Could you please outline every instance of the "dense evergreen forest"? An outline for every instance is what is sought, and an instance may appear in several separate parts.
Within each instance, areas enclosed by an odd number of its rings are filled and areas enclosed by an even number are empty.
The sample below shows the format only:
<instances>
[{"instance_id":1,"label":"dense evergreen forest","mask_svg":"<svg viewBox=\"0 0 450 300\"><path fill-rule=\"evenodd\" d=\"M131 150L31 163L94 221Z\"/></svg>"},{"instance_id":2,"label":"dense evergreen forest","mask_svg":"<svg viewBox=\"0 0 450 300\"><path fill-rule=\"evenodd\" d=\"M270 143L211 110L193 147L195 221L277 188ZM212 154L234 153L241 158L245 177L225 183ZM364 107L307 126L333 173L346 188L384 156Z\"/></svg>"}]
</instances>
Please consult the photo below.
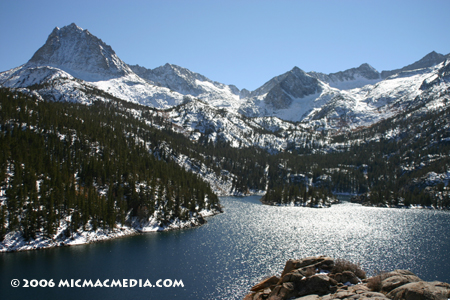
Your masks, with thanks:
<instances>
[{"instance_id":1,"label":"dense evergreen forest","mask_svg":"<svg viewBox=\"0 0 450 300\"><path fill-rule=\"evenodd\" d=\"M3 89L0 92L0 149L0 189L2 193L0 211L0 239L9 231L21 231L25 238L35 237L38 232L53 238L62 219L70 224L63 234L68 237L79 229L113 228L118 224L125 224L128 214L143 219L155 215L162 225L174 218L186 220L204 208L220 210L219 200L208 185L195 174L184 170L172 161L156 157L152 153L153 142L161 135L160 131L126 117L117 110L117 103L95 102L89 106L77 104L41 101L19 93Z\"/></svg>"}]
</instances>

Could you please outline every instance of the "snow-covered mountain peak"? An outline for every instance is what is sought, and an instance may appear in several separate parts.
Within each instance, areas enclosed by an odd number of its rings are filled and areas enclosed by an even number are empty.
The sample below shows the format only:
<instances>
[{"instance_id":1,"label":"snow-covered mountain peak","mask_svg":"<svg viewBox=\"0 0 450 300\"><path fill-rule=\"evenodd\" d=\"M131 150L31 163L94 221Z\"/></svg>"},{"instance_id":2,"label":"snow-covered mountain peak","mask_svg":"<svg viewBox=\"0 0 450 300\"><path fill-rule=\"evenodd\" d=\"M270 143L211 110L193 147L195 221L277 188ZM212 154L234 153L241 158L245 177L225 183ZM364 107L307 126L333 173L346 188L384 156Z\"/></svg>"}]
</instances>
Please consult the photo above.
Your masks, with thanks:
<instances>
[{"instance_id":1,"label":"snow-covered mountain peak","mask_svg":"<svg viewBox=\"0 0 450 300\"><path fill-rule=\"evenodd\" d=\"M26 65L29 66L52 66L63 70L77 78L89 81L95 81L116 78L131 73L131 71L127 65L118 58L113 49L88 31L81 28L74 23L62 28L56 27L49 36L45 44L39 49L36 52Z\"/></svg>"},{"instance_id":2,"label":"snow-covered mountain peak","mask_svg":"<svg viewBox=\"0 0 450 300\"><path fill-rule=\"evenodd\" d=\"M322 97L330 91L330 87L297 67L295 67L287 72L271 79L262 86L251 93L247 102L241 106L240 111L248 116L262 116L274 115L287 120L297 121L301 120L304 114L318 105L318 103L323 103L329 100L329 97Z\"/></svg>"}]
</instances>

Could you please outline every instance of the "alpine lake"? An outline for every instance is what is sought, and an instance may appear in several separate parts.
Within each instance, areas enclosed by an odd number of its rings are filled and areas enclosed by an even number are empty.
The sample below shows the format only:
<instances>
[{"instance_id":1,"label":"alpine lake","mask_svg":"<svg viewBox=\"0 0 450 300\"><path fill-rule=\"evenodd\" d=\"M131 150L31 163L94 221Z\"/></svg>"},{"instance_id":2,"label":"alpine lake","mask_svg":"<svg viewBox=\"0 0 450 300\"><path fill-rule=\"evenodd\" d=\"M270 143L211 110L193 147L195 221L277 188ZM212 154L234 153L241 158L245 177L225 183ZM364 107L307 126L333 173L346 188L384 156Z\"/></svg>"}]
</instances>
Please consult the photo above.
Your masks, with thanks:
<instances>
[{"instance_id":1,"label":"alpine lake","mask_svg":"<svg viewBox=\"0 0 450 300\"><path fill-rule=\"evenodd\" d=\"M0 299L184 299L242 299L253 285L265 277L280 274L287 260L319 255L345 259L358 263L371 275L382 270L408 269L424 280L450 282L450 212L437 210L382 208L366 207L344 201L329 208L280 207L261 205L259 196L241 197L221 197L224 213L208 218L206 225L191 229L137 235L91 244L42 250L0 254ZM21 286L13 287L17 282Z\"/></svg>"}]
</instances>

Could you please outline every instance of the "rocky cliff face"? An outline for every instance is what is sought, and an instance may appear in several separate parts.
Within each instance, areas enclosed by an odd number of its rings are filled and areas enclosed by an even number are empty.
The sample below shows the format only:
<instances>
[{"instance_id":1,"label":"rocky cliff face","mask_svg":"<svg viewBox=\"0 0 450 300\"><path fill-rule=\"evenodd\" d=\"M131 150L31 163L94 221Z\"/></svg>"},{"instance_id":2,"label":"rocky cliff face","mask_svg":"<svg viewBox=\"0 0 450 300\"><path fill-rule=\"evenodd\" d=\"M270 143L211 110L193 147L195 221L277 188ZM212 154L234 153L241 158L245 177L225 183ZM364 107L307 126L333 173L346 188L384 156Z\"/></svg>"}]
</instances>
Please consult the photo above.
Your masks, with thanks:
<instances>
[{"instance_id":1,"label":"rocky cliff face","mask_svg":"<svg viewBox=\"0 0 450 300\"><path fill-rule=\"evenodd\" d=\"M397 270L387 273L383 273L367 279L365 277L365 272L360 269L358 265L346 261L323 256L317 257L308 257L303 259L287 261L284 269L280 277L273 276L262 281L253 287L244 300L282 300L286 299L303 300L362 299L371 298L381 300L387 300L391 299L398 300L436 300L440 299L447 300L450 296L450 284L436 281L432 282L425 282L408 270Z\"/></svg>"},{"instance_id":2,"label":"rocky cliff face","mask_svg":"<svg viewBox=\"0 0 450 300\"><path fill-rule=\"evenodd\" d=\"M28 63L29 66L50 66L59 68L73 75L78 78L89 81L109 79L119 77L131 73L131 71L125 63L119 59L112 48L86 30L82 29L73 23L71 25L61 28L55 28L48 38L46 42L33 56Z\"/></svg>"},{"instance_id":3,"label":"rocky cliff face","mask_svg":"<svg viewBox=\"0 0 450 300\"><path fill-rule=\"evenodd\" d=\"M295 98L302 98L309 95L321 92L321 87L318 80L310 76L296 66L292 70L284 74L280 79L268 92L264 100L265 103L274 107L275 109L288 108Z\"/></svg>"}]
</instances>

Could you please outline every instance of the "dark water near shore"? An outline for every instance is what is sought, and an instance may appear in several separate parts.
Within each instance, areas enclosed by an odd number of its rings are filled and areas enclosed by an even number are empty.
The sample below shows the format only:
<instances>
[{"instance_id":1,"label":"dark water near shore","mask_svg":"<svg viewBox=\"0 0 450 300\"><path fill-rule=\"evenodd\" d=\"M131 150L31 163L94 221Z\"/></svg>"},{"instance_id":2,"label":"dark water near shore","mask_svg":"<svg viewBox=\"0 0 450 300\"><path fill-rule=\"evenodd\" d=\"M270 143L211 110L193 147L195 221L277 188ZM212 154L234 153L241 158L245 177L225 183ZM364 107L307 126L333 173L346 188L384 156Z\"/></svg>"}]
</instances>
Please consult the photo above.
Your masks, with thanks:
<instances>
[{"instance_id":1,"label":"dark water near shore","mask_svg":"<svg viewBox=\"0 0 450 300\"><path fill-rule=\"evenodd\" d=\"M427 210L371 208L349 203L335 205L327 209L317 209L294 207L273 207L261 205L257 197L238 198L226 197L221 199L226 213L208 219L208 223L200 228L161 233L154 233L118 239L94 244L37 251L0 254L0 299L181 299L242 299L252 285L263 277L280 273L288 259L322 254L361 263L362 268L369 271L378 270L409 269L425 280L437 280L450 282L450 212ZM142 286L147 278L154 286L158 279L182 280L184 287L125 287L119 288L95 287L57 287L59 282L66 279L99 281L123 279L142 279ZM23 286L23 279L54 280L56 287L12 288L10 282L18 278Z\"/></svg>"}]
</instances>

